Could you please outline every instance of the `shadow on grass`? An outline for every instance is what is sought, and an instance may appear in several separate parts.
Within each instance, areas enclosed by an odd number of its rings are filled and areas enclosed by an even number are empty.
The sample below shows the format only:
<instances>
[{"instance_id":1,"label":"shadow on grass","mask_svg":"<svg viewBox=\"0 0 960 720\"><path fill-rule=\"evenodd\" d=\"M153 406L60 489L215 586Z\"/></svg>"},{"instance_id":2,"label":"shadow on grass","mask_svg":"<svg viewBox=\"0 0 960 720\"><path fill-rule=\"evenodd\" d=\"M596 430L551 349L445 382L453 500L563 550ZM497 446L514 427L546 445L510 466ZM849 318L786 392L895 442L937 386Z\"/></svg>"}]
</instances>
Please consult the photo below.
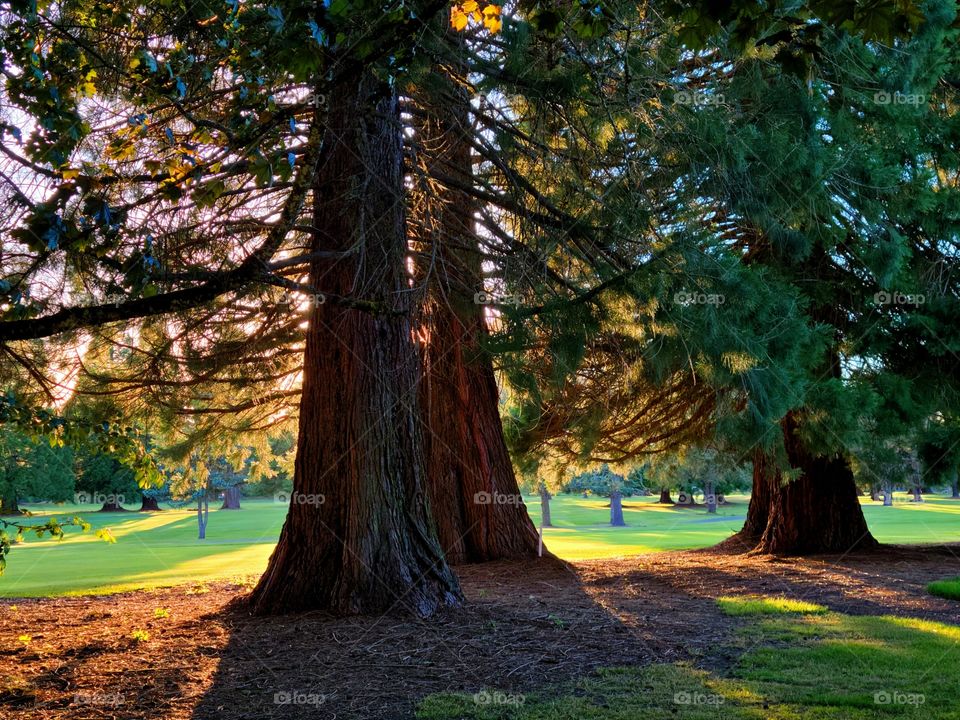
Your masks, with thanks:
<instances>
[{"instance_id":1,"label":"shadow on grass","mask_svg":"<svg viewBox=\"0 0 960 720\"><path fill-rule=\"evenodd\" d=\"M544 560L524 563L496 563L458 568L468 604L426 621L396 616L335 619L316 614L266 618L247 617L239 606L228 619L232 631L212 684L193 713L194 720L230 720L242 718L413 718L415 705L428 695L451 692L520 694L573 681L605 666L642 666L665 657L689 657L683 646L702 633L691 621L685 636L661 636L654 618L675 613L679 603L693 604L684 611L700 617L714 608L710 599L662 594L649 595L643 618L612 612L584 590L576 573L562 562ZM713 640L732 633L733 623L717 623Z\"/></svg>"},{"instance_id":2,"label":"shadow on grass","mask_svg":"<svg viewBox=\"0 0 960 720\"><path fill-rule=\"evenodd\" d=\"M755 620L742 628L737 641L743 655L727 673L713 673L682 663L606 669L552 693L536 692L530 695L441 693L428 697L419 705L417 717L423 720L663 720L668 718L750 720L885 720L892 718L952 720L958 717L956 673L943 672L943 661L955 655L960 644L960 628L940 623L888 617L848 616L814 607L812 613L801 612L801 606L767 597L764 604L755 598L729 599L724 608Z\"/></svg>"}]
</instances>

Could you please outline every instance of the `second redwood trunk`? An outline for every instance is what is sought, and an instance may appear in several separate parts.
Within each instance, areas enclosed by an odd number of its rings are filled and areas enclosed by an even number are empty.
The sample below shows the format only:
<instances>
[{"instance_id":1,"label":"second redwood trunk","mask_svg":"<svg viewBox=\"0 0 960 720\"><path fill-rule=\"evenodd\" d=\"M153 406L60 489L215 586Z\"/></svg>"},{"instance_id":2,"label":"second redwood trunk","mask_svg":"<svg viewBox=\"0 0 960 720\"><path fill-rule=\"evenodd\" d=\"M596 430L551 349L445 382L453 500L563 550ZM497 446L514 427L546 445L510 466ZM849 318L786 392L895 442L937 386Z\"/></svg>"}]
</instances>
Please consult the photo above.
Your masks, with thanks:
<instances>
[{"instance_id":1,"label":"second redwood trunk","mask_svg":"<svg viewBox=\"0 0 960 720\"><path fill-rule=\"evenodd\" d=\"M469 98L451 73L458 72L456 59L437 70L432 88L419 94L416 135L421 182L417 189L420 217L426 221L410 230L423 259L418 264L418 275L428 289L428 299L422 315L419 334L423 344L424 377L420 387L420 397L427 420L425 439L427 447L429 490L442 548L451 564L537 557L539 537L523 502L505 440L499 412L499 393L491 357L484 347L487 334L481 290L481 248L475 225L476 202L463 188L473 184ZM457 38L442 46L455 57L459 47Z\"/></svg>"}]
</instances>

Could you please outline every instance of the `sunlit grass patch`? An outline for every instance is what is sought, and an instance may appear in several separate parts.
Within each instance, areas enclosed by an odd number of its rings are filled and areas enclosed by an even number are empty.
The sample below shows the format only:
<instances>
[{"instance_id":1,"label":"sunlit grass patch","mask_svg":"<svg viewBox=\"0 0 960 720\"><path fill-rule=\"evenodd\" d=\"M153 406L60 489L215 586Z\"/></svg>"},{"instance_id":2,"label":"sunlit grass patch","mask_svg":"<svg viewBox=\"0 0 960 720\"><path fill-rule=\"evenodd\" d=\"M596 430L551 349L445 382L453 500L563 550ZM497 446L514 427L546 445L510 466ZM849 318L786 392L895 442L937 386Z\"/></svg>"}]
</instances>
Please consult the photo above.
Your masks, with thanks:
<instances>
[{"instance_id":1,"label":"sunlit grass patch","mask_svg":"<svg viewBox=\"0 0 960 720\"><path fill-rule=\"evenodd\" d=\"M789 614L818 614L825 613L829 610L825 606L809 602L782 597L769 597L748 595L746 596L722 596L717 599L717 604L725 614L733 616L762 615Z\"/></svg>"},{"instance_id":2,"label":"sunlit grass patch","mask_svg":"<svg viewBox=\"0 0 960 720\"><path fill-rule=\"evenodd\" d=\"M960 720L960 709L957 705L960 678L951 665L960 654L960 627L920 619L886 616L852 616L825 611L818 605L790 601L773 615L767 602L758 613L743 613L747 624L728 650L739 651L739 660L726 671L707 672L682 663L602 670L580 681L518 695L515 689L482 690L476 694L446 693L426 697L416 711L420 720L659 720L673 719L774 720ZM734 608L741 609L740 601L758 598L735 598ZM813 605L814 611L793 609Z\"/></svg>"},{"instance_id":3,"label":"sunlit grass patch","mask_svg":"<svg viewBox=\"0 0 960 720\"><path fill-rule=\"evenodd\" d=\"M721 717L742 720L756 716L745 713L744 708L729 705L733 702L751 702L748 691L724 680L713 678L707 673L682 664L667 664L633 668L618 668L601 670L560 692L544 692L524 695L514 691L485 689L473 694L461 693L443 693L426 697L419 707L415 716L420 720L634 720L638 718L657 720L680 717L692 720L714 720Z\"/></svg>"},{"instance_id":4,"label":"sunlit grass patch","mask_svg":"<svg viewBox=\"0 0 960 720\"><path fill-rule=\"evenodd\" d=\"M927 586L927 591L934 595L948 599L956 600L960 600L960 577L948 579L932 582Z\"/></svg>"},{"instance_id":5,"label":"sunlit grass patch","mask_svg":"<svg viewBox=\"0 0 960 720\"><path fill-rule=\"evenodd\" d=\"M255 578L263 571L284 521L287 505L272 500L243 498L241 511L212 512L206 540L198 540L194 509L166 509L158 513L99 513L97 506L39 504L31 507L38 517L80 515L92 523L94 529L109 528L117 539L117 544L105 544L90 533L83 535L69 530L67 542L29 537L11 550L6 571L0 578L0 598L101 594L231 579L239 575ZM551 501L553 527L544 529L545 546L558 557L574 561L707 547L723 540L741 529L749 498L732 494L713 517L702 507L681 509L655 503L656 497L635 496L625 500L626 528L611 528L607 498L558 495ZM923 504L902 503L892 507L865 502L864 511L871 529L880 542L937 542L960 541L960 502L929 496ZM540 497L526 496L525 503L535 524L540 522Z\"/></svg>"},{"instance_id":6,"label":"sunlit grass patch","mask_svg":"<svg viewBox=\"0 0 960 720\"><path fill-rule=\"evenodd\" d=\"M835 613L819 616L788 616L758 623L744 643L749 649L732 673L753 691L766 697L768 703L788 705L805 710L798 717L833 718L958 718L955 697L960 687L956 673L946 671L940 664L960 652L960 628L942 623L890 616L851 616ZM822 624L822 632L810 633Z\"/></svg>"}]
</instances>

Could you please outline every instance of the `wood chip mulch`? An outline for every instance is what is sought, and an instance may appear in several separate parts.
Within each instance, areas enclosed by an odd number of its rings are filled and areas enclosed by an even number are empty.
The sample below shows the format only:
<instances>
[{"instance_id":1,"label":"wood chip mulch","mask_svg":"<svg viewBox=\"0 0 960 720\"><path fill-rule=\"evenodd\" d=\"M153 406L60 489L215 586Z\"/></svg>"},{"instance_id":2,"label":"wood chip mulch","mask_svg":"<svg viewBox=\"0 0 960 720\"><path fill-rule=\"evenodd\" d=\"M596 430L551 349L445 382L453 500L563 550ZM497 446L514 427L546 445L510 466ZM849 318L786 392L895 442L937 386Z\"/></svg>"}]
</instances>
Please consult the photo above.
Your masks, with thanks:
<instances>
[{"instance_id":1,"label":"wood chip mulch","mask_svg":"<svg viewBox=\"0 0 960 720\"><path fill-rule=\"evenodd\" d=\"M599 667L688 660L702 667L721 669L736 661L732 634L741 622L718 612L714 598L730 594L781 595L820 603L845 613L903 615L960 624L960 603L932 597L924 589L929 581L960 573L960 546L888 547L871 554L780 559L712 550L666 553L572 564L554 562L498 563L458 568L468 603L427 621L395 616L336 619L320 614L260 618L247 615L236 601L248 588L224 583L104 596L0 601L0 720L265 720L283 718L398 720L412 718L417 700L433 692L495 690L511 693L542 691L580 677Z\"/></svg>"}]
</instances>

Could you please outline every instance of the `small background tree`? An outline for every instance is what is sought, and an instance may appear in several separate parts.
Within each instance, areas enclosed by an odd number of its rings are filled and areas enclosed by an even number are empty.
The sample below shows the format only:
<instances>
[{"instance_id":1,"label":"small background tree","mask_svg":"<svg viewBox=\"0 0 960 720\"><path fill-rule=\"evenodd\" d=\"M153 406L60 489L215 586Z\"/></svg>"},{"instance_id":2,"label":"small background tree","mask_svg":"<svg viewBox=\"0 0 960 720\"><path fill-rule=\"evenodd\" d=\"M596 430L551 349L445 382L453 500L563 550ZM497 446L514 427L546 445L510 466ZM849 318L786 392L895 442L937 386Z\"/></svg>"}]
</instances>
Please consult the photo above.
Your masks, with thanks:
<instances>
[{"instance_id":1,"label":"small background tree","mask_svg":"<svg viewBox=\"0 0 960 720\"><path fill-rule=\"evenodd\" d=\"M579 474L573 477L568 485L578 491L588 491L610 499L610 524L616 527L625 526L622 504L622 499L625 491L632 493L636 488L630 488L625 477L612 471L606 463L599 468Z\"/></svg>"},{"instance_id":2,"label":"small background tree","mask_svg":"<svg viewBox=\"0 0 960 720\"><path fill-rule=\"evenodd\" d=\"M746 491L751 486L751 476L746 464L739 461L733 453L725 452L713 447L690 446L681 451L656 458L650 466L649 473L653 482L663 488L677 488L681 490L682 506L691 507L696 505L695 499L698 494L702 496L708 512L715 513L718 504L725 501L724 495Z\"/></svg>"},{"instance_id":3,"label":"small background tree","mask_svg":"<svg viewBox=\"0 0 960 720\"><path fill-rule=\"evenodd\" d=\"M134 502L141 492L135 478L134 471L123 465L114 458L104 454L81 452L78 456L76 465L77 471L77 502L85 502L102 503L101 512L114 512L124 510L122 504Z\"/></svg>"},{"instance_id":4,"label":"small background tree","mask_svg":"<svg viewBox=\"0 0 960 720\"><path fill-rule=\"evenodd\" d=\"M33 439L8 427L0 427L0 515L18 515L23 513L18 504L24 500L63 502L72 499L75 483L72 449L43 438Z\"/></svg>"}]
</instances>

